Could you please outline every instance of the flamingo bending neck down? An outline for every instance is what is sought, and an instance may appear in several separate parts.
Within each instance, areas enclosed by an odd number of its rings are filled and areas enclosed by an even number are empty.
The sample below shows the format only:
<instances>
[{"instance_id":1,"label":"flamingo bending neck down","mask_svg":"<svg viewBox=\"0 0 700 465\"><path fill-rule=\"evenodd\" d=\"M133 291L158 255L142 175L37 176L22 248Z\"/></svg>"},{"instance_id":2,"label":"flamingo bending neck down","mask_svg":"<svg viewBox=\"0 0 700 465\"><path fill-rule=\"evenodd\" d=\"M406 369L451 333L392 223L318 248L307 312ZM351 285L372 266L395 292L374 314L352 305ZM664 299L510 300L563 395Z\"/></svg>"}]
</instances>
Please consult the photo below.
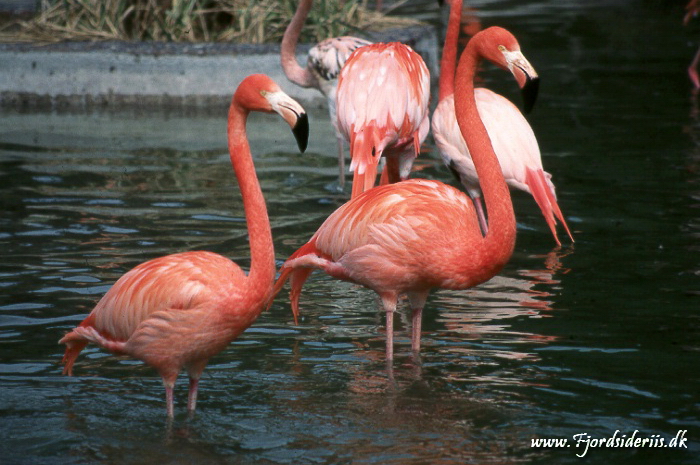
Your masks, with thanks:
<instances>
[{"instance_id":1,"label":"flamingo bending neck down","mask_svg":"<svg viewBox=\"0 0 700 465\"><path fill-rule=\"evenodd\" d=\"M140 359L157 370L164 382L168 417L173 417L173 388L179 372L184 368L189 374L188 412L195 412L199 378L210 357L224 350L226 346L252 324L269 302L276 270L271 232L265 201L257 178L246 135L246 121L250 111L277 112L292 127L301 151L305 150L308 137L308 119L302 107L281 91L278 85L265 75L252 75L243 80L232 99L228 122L228 143L231 162L240 186L250 240L251 264L248 276L228 258L211 252L195 251L163 256L138 265L120 278L79 325L58 342L67 345L63 361L63 373L71 376L76 358L88 343L93 343L113 353Z\"/></svg>"},{"instance_id":2,"label":"flamingo bending neck down","mask_svg":"<svg viewBox=\"0 0 700 465\"><path fill-rule=\"evenodd\" d=\"M394 183L407 178L422 143L430 129L428 110L430 77L428 69L420 55L404 44L395 42L373 44L358 49L349 57L340 74L337 93L337 120L339 129L350 142L351 168L353 174L352 198L375 186L377 166L381 157L385 156L388 182Z\"/></svg>"},{"instance_id":3,"label":"flamingo bending neck down","mask_svg":"<svg viewBox=\"0 0 700 465\"><path fill-rule=\"evenodd\" d=\"M486 88L476 88L475 93L476 106L487 130L509 186L528 192L534 197L558 245L560 241L557 234L555 216L561 223L573 243L573 237L558 204L551 174L544 171L538 144L532 128L517 107L505 98ZM478 177L468 148L459 130L454 111L454 78L459 28L462 6L462 0L452 0L447 32L444 44L439 85L439 103L433 115L432 122L433 135L444 162L455 174L473 200L478 213L481 227L484 232L488 230L488 225L481 201L482 193ZM532 108L526 105L526 112Z\"/></svg>"},{"instance_id":4,"label":"flamingo bending neck down","mask_svg":"<svg viewBox=\"0 0 700 465\"><path fill-rule=\"evenodd\" d=\"M382 185L364 192L343 205L329 216L309 241L294 253L283 265L274 292L279 292L287 279L291 279L290 299L296 323L299 311L299 296L304 282L313 269L321 269L332 277L360 284L373 290L380 296L386 315L386 357L389 362L393 357L393 316L400 294L407 294L412 308L412 351L419 352L422 309L432 288L467 289L490 279L507 263L513 251L516 233L515 221L510 194L487 133L475 105L473 81L478 62L482 59L490 60L513 74L525 94L536 88L537 74L522 54L515 38L505 29L493 27L476 34L463 53L457 71L456 94L460 96L455 102L458 125L468 145L481 181L491 226L487 234L482 235L474 207L470 199L459 190L437 181L412 179L398 183Z\"/></svg>"},{"instance_id":5,"label":"flamingo bending neck down","mask_svg":"<svg viewBox=\"0 0 700 465\"><path fill-rule=\"evenodd\" d=\"M339 187L343 190L345 183L345 157L343 145L343 136L338 130L336 118L336 95L339 72L352 52L360 47L371 44L371 42L357 37L345 36L326 39L320 42L309 50L306 67L302 68L297 61L295 51L305 21L311 9L313 0L300 0L296 12L285 31L282 41L280 51L281 64L286 77L292 82L304 88L314 88L320 91L327 99L330 117L336 133L338 153L339 175Z\"/></svg>"}]
</instances>

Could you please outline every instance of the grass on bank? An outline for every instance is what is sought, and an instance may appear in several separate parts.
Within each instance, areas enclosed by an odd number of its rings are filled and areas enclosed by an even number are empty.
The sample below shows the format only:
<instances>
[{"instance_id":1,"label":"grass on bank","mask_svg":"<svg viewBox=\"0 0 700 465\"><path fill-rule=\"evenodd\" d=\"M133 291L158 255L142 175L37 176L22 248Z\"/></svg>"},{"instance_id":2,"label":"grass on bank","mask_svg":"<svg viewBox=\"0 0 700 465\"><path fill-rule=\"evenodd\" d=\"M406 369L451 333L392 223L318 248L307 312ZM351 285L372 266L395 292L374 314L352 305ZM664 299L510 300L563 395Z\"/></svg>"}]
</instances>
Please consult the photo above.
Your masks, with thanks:
<instances>
[{"instance_id":1,"label":"grass on bank","mask_svg":"<svg viewBox=\"0 0 700 465\"><path fill-rule=\"evenodd\" d=\"M37 16L25 21L15 21L0 28L0 41L57 42L61 41L110 40L142 41L263 43L279 43L286 27L294 13L299 0L50 0L41 0L41 7ZM342 35L358 35L359 31L384 29L417 24L414 20L387 16L368 7L368 0L316 0L302 33L301 42L317 42L326 38Z\"/></svg>"}]
</instances>

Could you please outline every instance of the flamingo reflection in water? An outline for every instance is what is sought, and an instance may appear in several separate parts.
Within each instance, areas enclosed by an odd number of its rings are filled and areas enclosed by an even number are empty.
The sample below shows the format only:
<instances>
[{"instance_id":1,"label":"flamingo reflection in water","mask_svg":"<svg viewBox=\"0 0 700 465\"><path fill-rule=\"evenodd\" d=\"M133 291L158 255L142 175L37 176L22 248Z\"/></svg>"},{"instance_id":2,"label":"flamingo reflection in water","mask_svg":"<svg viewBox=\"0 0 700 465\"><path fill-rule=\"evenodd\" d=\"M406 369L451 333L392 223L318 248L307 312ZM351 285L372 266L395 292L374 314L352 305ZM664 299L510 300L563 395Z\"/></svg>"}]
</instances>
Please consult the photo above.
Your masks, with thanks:
<instances>
[{"instance_id":1,"label":"flamingo reflection in water","mask_svg":"<svg viewBox=\"0 0 700 465\"><path fill-rule=\"evenodd\" d=\"M433 410L451 406L445 416L437 416L433 412L424 418L447 418L453 415L469 418L474 411L483 412L484 404L482 395L477 405L473 403L473 391L478 390L495 401L494 406L510 403L511 399L499 401L508 391L499 388L506 386L531 386L550 387L547 379L533 376L531 368L539 359L535 348L557 343L557 337L533 332L512 330L513 324L527 318L544 318L554 316L553 306L561 276L571 271L562 265L561 259L572 252L556 248L545 255L534 255L527 258L535 268L519 270L507 276L500 275L481 286L467 291L439 291L431 300L437 312L435 319L426 323L443 329L435 329L424 339L426 351L422 355L430 358L430 364L412 363L409 370L383 372L372 368L382 363L383 355L379 340L355 341L357 348L352 354L357 360L343 366L343 372L349 374L348 390L353 405L371 412L382 411L382 416L376 420L389 422L395 417L405 420L410 413L420 414L425 409ZM422 403L416 394L427 382L431 387L431 391L443 389L444 395L437 396L431 395L428 402ZM457 413L454 408L458 405L465 406L465 411ZM543 266L536 265L542 259Z\"/></svg>"},{"instance_id":2,"label":"flamingo reflection in water","mask_svg":"<svg viewBox=\"0 0 700 465\"><path fill-rule=\"evenodd\" d=\"M526 260L529 267L498 276L480 286L464 291L440 290L430 300L431 311L426 314L426 325L432 329L423 336L424 351L420 354L411 352L411 363L399 372L395 372L390 364L385 371L372 368L386 362L382 348L383 338L375 333L381 322L371 309L376 303L376 299L356 286L345 283L337 284L324 280L312 280L310 285L314 293L327 301L324 308L310 311L303 326L317 331L308 337L324 341L331 340L338 345L329 350L328 365L346 362L342 370L350 375L348 390L356 395L368 395L399 391L425 379L425 374L439 370L441 378L448 382L472 384L479 380L487 384L510 385L531 384L531 380L525 380L524 365L539 359L533 348L555 343L555 337L524 330L514 330L513 326L524 319L534 319L556 317L555 303L561 284L560 278L571 271L562 261L574 250L556 247L544 255L529 255ZM396 313L396 340L410 339L411 319L402 313ZM304 370L300 351L297 355L300 371ZM430 360L430 371L426 372L422 360ZM501 370L498 365L509 368Z\"/></svg>"},{"instance_id":3,"label":"flamingo reflection in water","mask_svg":"<svg viewBox=\"0 0 700 465\"><path fill-rule=\"evenodd\" d=\"M700 90L700 77L698 74L698 67L700 64L700 49L699 47L687 70L689 78L693 84L695 94ZM700 0L690 0L686 7L686 13L683 20L683 23L686 27L694 17L695 18L700 12Z\"/></svg>"}]
</instances>

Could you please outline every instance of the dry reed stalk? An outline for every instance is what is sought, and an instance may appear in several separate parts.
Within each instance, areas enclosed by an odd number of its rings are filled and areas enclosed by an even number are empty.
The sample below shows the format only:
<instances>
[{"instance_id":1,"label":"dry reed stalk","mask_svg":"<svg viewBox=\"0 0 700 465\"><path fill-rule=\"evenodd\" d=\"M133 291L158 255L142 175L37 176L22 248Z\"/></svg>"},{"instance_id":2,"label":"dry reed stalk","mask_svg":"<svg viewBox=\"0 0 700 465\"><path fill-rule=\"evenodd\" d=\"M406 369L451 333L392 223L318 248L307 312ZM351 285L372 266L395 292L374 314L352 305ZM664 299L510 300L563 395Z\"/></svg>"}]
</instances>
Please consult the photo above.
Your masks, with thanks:
<instances>
[{"instance_id":1,"label":"dry reed stalk","mask_svg":"<svg viewBox=\"0 0 700 465\"><path fill-rule=\"evenodd\" d=\"M43 42L99 40L201 42L273 43L280 42L285 29L295 10L298 0L42 0L40 14L28 21L19 21L0 30L0 41L26 41ZM364 31L379 30L418 24L414 20L387 16L367 8L367 0L354 1L316 0L303 32L301 40L305 42L316 42L329 37L348 34L357 35Z\"/></svg>"}]
</instances>

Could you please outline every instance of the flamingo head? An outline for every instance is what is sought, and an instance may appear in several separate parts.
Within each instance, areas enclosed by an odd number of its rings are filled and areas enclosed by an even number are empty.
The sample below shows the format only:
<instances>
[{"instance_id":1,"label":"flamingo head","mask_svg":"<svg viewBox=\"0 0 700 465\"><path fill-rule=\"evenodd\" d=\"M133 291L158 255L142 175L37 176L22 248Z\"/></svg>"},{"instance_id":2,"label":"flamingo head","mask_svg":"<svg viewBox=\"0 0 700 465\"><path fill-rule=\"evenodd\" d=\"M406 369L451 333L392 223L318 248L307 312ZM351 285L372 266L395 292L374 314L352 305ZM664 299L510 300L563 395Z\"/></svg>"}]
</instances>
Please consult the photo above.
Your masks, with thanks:
<instances>
[{"instance_id":1,"label":"flamingo head","mask_svg":"<svg viewBox=\"0 0 700 465\"><path fill-rule=\"evenodd\" d=\"M536 101L539 87L539 77L534 68L520 51L520 47L515 37L508 30L498 27L490 27L476 34L472 40L482 37L479 41L482 56L502 68L511 72L522 91L525 112L531 111Z\"/></svg>"},{"instance_id":2,"label":"flamingo head","mask_svg":"<svg viewBox=\"0 0 700 465\"><path fill-rule=\"evenodd\" d=\"M309 126L308 117L304 109L300 104L285 93L281 89L270 77L262 74L255 74L247 77L242 81L233 97L234 102L249 111L256 111L279 114L291 127L300 151L304 152L308 143Z\"/></svg>"}]
</instances>

